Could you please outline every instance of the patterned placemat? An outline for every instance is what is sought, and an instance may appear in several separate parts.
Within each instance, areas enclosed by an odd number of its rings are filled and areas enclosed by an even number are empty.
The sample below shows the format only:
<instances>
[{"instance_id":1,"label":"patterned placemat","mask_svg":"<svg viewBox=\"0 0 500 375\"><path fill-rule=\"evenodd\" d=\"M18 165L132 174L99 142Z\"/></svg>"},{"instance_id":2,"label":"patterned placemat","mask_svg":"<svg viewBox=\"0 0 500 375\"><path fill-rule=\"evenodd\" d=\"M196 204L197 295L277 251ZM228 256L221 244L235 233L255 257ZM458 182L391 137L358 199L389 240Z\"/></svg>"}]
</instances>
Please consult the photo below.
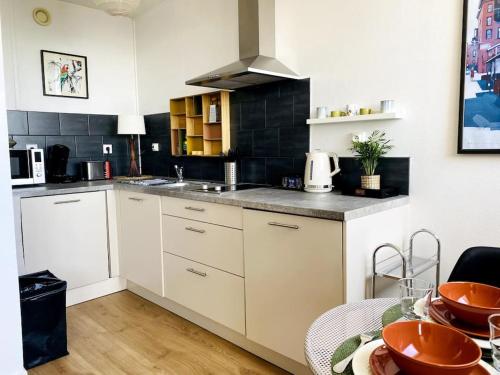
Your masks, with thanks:
<instances>
[{"instance_id":1,"label":"patterned placemat","mask_svg":"<svg viewBox=\"0 0 500 375\"><path fill-rule=\"evenodd\" d=\"M336 364L344 359L353 353L358 347L360 343L360 335L356 335L348 339L341 344L336 350L332 356L331 361L332 374L339 374L332 369ZM400 303L396 305L391 307L384 312L382 316L382 326L384 327L389 324L401 318L402 316ZM352 361L340 375L354 375L352 368ZM381 330L368 333L376 337L372 340L380 339Z\"/></svg>"},{"instance_id":2,"label":"patterned placemat","mask_svg":"<svg viewBox=\"0 0 500 375\"><path fill-rule=\"evenodd\" d=\"M384 327L394 322L403 317L401 310L401 306L402 305L398 304L396 305L391 307L384 312L382 316L382 326Z\"/></svg>"},{"instance_id":3,"label":"patterned placemat","mask_svg":"<svg viewBox=\"0 0 500 375\"><path fill-rule=\"evenodd\" d=\"M331 360L331 364L332 374L347 375L354 375L352 368L352 361L342 373L338 373L333 370L333 367L338 363L353 353L357 349L360 344L360 335L356 335L348 339L341 344L336 350L332 356ZM381 331L379 330L367 333L374 336L373 340L379 339Z\"/></svg>"}]
</instances>

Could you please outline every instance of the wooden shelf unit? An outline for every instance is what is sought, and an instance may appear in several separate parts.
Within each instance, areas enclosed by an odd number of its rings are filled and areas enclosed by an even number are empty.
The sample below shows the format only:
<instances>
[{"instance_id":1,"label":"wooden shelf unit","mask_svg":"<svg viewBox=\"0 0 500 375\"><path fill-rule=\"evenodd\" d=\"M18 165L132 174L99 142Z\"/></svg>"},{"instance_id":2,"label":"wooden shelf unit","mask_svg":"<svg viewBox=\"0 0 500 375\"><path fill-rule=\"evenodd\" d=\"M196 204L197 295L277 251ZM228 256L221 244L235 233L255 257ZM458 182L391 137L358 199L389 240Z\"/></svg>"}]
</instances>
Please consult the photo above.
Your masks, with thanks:
<instances>
[{"instance_id":1,"label":"wooden shelf unit","mask_svg":"<svg viewBox=\"0 0 500 375\"><path fill-rule=\"evenodd\" d=\"M170 101L171 146L171 154L174 156L201 156L199 155L193 155L193 150L197 153L202 152L204 156L220 156L221 153L227 153L230 147L230 103L228 91L217 91L204 94L172 99ZM210 110L211 103L217 103L219 110L219 115L216 122L209 122ZM186 151L183 146L184 140L186 140Z\"/></svg>"}]
</instances>

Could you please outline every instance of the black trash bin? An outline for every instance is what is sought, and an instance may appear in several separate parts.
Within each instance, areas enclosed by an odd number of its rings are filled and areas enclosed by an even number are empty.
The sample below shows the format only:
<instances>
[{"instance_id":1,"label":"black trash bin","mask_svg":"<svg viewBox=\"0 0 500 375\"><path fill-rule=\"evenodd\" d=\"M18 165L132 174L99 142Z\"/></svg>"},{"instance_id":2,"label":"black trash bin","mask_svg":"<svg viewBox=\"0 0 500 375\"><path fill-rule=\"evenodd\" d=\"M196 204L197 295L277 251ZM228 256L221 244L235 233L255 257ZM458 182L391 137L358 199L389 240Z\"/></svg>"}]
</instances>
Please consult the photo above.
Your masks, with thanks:
<instances>
[{"instance_id":1,"label":"black trash bin","mask_svg":"<svg viewBox=\"0 0 500 375\"><path fill-rule=\"evenodd\" d=\"M29 369L69 354L67 350L66 319L66 294L67 282L56 278L49 270L21 276L19 282L21 305L21 310L23 345L24 367Z\"/></svg>"}]
</instances>

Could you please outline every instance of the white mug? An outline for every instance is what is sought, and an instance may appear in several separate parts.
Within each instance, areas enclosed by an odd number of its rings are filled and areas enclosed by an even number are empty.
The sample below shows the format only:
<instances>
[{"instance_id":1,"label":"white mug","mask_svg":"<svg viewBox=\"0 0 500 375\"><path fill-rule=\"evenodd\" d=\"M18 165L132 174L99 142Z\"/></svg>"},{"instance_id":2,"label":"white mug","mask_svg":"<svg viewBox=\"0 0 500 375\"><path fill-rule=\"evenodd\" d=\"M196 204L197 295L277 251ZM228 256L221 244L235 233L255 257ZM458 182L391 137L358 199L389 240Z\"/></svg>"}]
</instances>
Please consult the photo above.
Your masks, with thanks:
<instances>
[{"instance_id":1,"label":"white mug","mask_svg":"<svg viewBox=\"0 0 500 375\"><path fill-rule=\"evenodd\" d=\"M395 108L395 101L393 100L382 100L380 104L381 112L383 113L387 113L394 112Z\"/></svg>"},{"instance_id":2,"label":"white mug","mask_svg":"<svg viewBox=\"0 0 500 375\"><path fill-rule=\"evenodd\" d=\"M346 110L347 116L351 116L358 115L358 105L356 104L349 104L346 106Z\"/></svg>"},{"instance_id":3,"label":"white mug","mask_svg":"<svg viewBox=\"0 0 500 375\"><path fill-rule=\"evenodd\" d=\"M319 106L321 107L317 107L317 118L319 119L323 119L327 118L327 116L328 108L325 106Z\"/></svg>"}]
</instances>

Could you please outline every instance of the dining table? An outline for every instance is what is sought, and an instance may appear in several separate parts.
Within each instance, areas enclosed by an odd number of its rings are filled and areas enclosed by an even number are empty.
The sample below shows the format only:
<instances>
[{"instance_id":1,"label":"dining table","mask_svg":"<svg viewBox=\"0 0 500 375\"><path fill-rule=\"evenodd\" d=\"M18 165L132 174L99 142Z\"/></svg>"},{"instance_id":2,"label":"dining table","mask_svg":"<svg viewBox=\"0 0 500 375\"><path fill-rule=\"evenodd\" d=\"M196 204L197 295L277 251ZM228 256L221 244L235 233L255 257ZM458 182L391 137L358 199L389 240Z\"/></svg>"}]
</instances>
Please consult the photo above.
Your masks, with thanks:
<instances>
[{"instance_id":1,"label":"dining table","mask_svg":"<svg viewBox=\"0 0 500 375\"><path fill-rule=\"evenodd\" d=\"M326 312L317 318L310 327L307 332L305 342L305 355L308 366L315 375L331 375L331 359L335 351L343 342L352 337L364 333L382 329L382 315L390 308L399 303L399 298L375 298L347 304L341 305Z\"/></svg>"},{"instance_id":2,"label":"dining table","mask_svg":"<svg viewBox=\"0 0 500 375\"><path fill-rule=\"evenodd\" d=\"M401 320L400 303L400 298L375 298L341 305L325 312L314 321L307 331L305 341L305 355L307 363L312 373L316 375L332 375L332 359L334 355L338 358L339 354L344 353L347 348L346 344L352 347L353 338L362 334L376 335L386 325L396 320ZM490 374L500 375L500 371L496 371L491 365L491 355L484 352L481 364ZM489 345L488 341L484 339L472 338L480 347L488 351Z\"/></svg>"}]
</instances>

